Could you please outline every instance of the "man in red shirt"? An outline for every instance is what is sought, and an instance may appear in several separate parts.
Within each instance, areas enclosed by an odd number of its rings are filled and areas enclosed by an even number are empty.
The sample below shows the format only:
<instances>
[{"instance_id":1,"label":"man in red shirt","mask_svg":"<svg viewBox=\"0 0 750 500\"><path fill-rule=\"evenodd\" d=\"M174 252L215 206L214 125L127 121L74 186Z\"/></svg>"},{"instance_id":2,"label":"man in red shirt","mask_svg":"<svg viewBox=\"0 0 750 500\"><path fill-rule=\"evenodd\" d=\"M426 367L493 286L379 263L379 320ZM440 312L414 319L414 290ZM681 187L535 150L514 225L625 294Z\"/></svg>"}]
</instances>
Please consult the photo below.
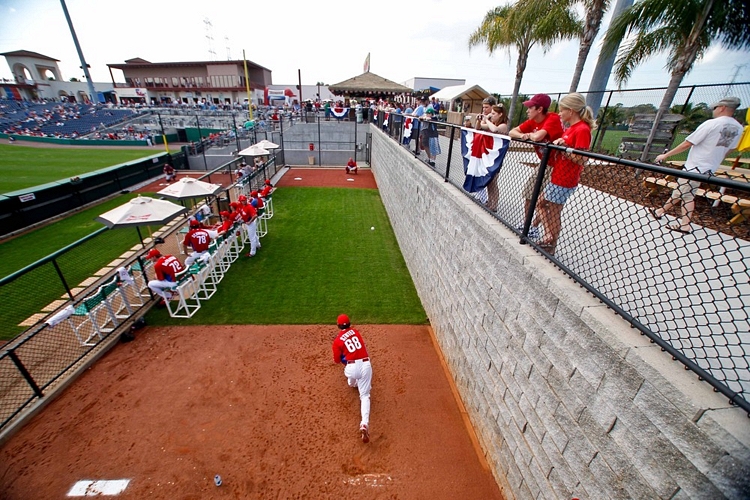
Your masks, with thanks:
<instances>
[{"instance_id":1,"label":"man in red shirt","mask_svg":"<svg viewBox=\"0 0 750 500\"><path fill-rule=\"evenodd\" d=\"M263 198L267 198L272 192L273 191L273 187L269 179L266 179L263 187L260 192L260 196Z\"/></svg>"},{"instance_id":2,"label":"man in red shirt","mask_svg":"<svg viewBox=\"0 0 750 500\"><path fill-rule=\"evenodd\" d=\"M260 195L258 191L252 191L251 194L251 198L252 198L251 202L250 202L253 207L260 212L264 207L264 203L262 199L261 200Z\"/></svg>"},{"instance_id":3,"label":"man in red shirt","mask_svg":"<svg viewBox=\"0 0 750 500\"><path fill-rule=\"evenodd\" d=\"M239 197L240 203L238 212L243 222L251 247L250 252L245 256L250 257L255 256L257 249L261 247L257 233L257 219L258 215L256 210L252 205L247 203L247 198L243 195Z\"/></svg>"},{"instance_id":4,"label":"man in red shirt","mask_svg":"<svg viewBox=\"0 0 750 500\"><path fill-rule=\"evenodd\" d=\"M148 286L154 293L162 297L163 301L169 300L172 296L172 292L164 289L173 287L177 281L176 275L185 270L183 264L175 257L171 255L162 255L158 249L154 248L148 252L146 257L154 263L153 269L156 275L156 279L148 281Z\"/></svg>"},{"instance_id":5,"label":"man in red shirt","mask_svg":"<svg viewBox=\"0 0 750 500\"><path fill-rule=\"evenodd\" d=\"M192 218L189 223L190 229L183 240L182 245L187 253L189 247L194 251L185 259L185 266L189 267L197 260L207 255L209 246L212 240L218 236L218 232L210 229L203 228L200 222Z\"/></svg>"},{"instance_id":6,"label":"man in red shirt","mask_svg":"<svg viewBox=\"0 0 750 500\"><path fill-rule=\"evenodd\" d=\"M547 112L552 100L547 94L536 94L529 100L523 103L527 110L527 120L511 130L508 135L514 139L538 142L552 142L562 137L563 131L562 123L559 114ZM536 179L536 172L529 177L522 191L525 199L524 205L525 217L527 217L530 209L531 197ZM533 219L528 235L530 239L537 239L541 236L538 226L540 221L538 216ZM544 191L549 181L551 175L554 157L552 153L549 158L549 164L546 169L543 184L541 190ZM544 150L539 146L534 146L540 160Z\"/></svg>"},{"instance_id":7,"label":"man in red shirt","mask_svg":"<svg viewBox=\"0 0 750 500\"><path fill-rule=\"evenodd\" d=\"M346 173L349 174L352 172L357 175L358 169L357 163L352 159L354 158L349 158L349 160L345 168L346 168Z\"/></svg>"},{"instance_id":8,"label":"man in red shirt","mask_svg":"<svg viewBox=\"0 0 750 500\"><path fill-rule=\"evenodd\" d=\"M334 363L341 363L345 365L344 374L347 379L349 387L358 387L361 405L361 420L359 430L363 443L369 443L369 437L370 396L372 377L372 369L369 356L361 334L350 326L350 321L347 315L342 314L337 317L339 332L332 345Z\"/></svg>"}]
</instances>

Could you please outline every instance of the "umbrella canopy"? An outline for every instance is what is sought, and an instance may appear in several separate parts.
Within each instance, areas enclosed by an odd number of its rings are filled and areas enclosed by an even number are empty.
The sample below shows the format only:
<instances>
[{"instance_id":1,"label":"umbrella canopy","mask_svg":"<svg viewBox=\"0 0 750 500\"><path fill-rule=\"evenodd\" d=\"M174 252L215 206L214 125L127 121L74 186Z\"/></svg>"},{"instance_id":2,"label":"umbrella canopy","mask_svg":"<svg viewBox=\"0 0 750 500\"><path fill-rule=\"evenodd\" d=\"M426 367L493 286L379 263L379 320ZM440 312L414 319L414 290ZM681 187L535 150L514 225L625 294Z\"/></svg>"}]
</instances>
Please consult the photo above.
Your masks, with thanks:
<instances>
[{"instance_id":1,"label":"umbrella canopy","mask_svg":"<svg viewBox=\"0 0 750 500\"><path fill-rule=\"evenodd\" d=\"M262 148L267 150L276 149L280 147L279 145L272 142L266 139L262 140L255 145L258 146Z\"/></svg>"},{"instance_id":2,"label":"umbrella canopy","mask_svg":"<svg viewBox=\"0 0 750 500\"><path fill-rule=\"evenodd\" d=\"M339 83L329 86L329 91L336 95L340 95L352 97L362 96L363 97L389 97L404 94L410 94L412 89L370 72L367 72Z\"/></svg>"},{"instance_id":3,"label":"umbrella canopy","mask_svg":"<svg viewBox=\"0 0 750 500\"><path fill-rule=\"evenodd\" d=\"M245 149L239 152L239 156L266 156L270 154L270 152L257 144Z\"/></svg>"},{"instance_id":4,"label":"umbrella canopy","mask_svg":"<svg viewBox=\"0 0 750 500\"><path fill-rule=\"evenodd\" d=\"M104 224L110 228L132 226L162 225L179 215L187 212L187 208L165 200L160 200L148 197L138 196L127 203L105 213L96 218L95 220Z\"/></svg>"},{"instance_id":5,"label":"umbrella canopy","mask_svg":"<svg viewBox=\"0 0 750 500\"><path fill-rule=\"evenodd\" d=\"M188 177L183 177L177 182L168 186L157 193L158 194L172 198L181 199L205 197L214 195L222 189L222 186L206 182L196 179Z\"/></svg>"}]
</instances>

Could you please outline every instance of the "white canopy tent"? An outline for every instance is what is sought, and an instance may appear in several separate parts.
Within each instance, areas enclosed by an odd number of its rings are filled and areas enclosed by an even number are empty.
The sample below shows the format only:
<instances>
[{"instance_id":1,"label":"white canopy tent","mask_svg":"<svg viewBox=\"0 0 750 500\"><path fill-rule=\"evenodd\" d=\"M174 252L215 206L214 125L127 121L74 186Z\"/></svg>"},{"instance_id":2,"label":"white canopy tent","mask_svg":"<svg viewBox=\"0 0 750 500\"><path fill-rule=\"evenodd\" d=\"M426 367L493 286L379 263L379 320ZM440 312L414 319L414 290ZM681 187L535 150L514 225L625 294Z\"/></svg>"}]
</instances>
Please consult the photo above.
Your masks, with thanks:
<instances>
[{"instance_id":1,"label":"white canopy tent","mask_svg":"<svg viewBox=\"0 0 750 500\"><path fill-rule=\"evenodd\" d=\"M491 95L479 85L466 84L462 85L445 87L430 97L447 104L445 108L448 112L448 123L462 124L464 116L468 114L479 113L481 109L482 100Z\"/></svg>"}]
</instances>

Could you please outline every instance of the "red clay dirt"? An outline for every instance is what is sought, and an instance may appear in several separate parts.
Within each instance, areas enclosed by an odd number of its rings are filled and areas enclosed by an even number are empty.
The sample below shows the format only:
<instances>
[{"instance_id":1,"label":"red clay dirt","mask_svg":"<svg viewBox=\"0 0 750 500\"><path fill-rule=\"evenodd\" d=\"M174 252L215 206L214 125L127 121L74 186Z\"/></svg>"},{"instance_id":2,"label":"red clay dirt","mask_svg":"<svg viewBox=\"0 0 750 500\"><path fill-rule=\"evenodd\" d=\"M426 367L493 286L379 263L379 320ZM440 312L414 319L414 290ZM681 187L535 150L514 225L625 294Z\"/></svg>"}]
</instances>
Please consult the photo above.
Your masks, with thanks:
<instances>
[{"instance_id":1,"label":"red clay dirt","mask_svg":"<svg viewBox=\"0 0 750 500\"><path fill-rule=\"evenodd\" d=\"M428 326L356 325L364 336L373 365L371 442L363 444L358 433L359 403L357 390L347 387L342 365L333 363L331 347L336 326L201 326L145 327L130 344L118 344L0 448L0 500L63 499L78 480L131 480L119 499L327 499L353 496L364 499L502 499L501 492L480 452ZM278 185L377 187L369 169L348 177L342 169L299 168L286 173ZM224 483L216 488L213 478L219 473Z\"/></svg>"},{"instance_id":2,"label":"red clay dirt","mask_svg":"<svg viewBox=\"0 0 750 500\"><path fill-rule=\"evenodd\" d=\"M432 340L429 326L357 325L365 338L373 366L371 441L365 445L359 438L359 401L357 391L346 386L342 365L333 363L331 348L336 326L284 326L149 327L138 332L135 342L117 345L0 449L0 499L62 499L78 480L131 479L120 499L302 498L325 499L348 497L386 499L502 499L501 493L485 463L479 457ZM213 478L219 473L224 483L216 488Z\"/></svg>"},{"instance_id":3,"label":"red clay dirt","mask_svg":"<svg viewBox=\"0 0 750 500\"><path fill-rule=\"evenodd\" d=\"M290 168L278 182L277 186L282 187L289 186L320 187L343 187L377 189L377 184L371 170L360 168L357 174L346 174L344 167L336 168L314 168L302 167L300 168Z\"/></svg>"}]
</instances>

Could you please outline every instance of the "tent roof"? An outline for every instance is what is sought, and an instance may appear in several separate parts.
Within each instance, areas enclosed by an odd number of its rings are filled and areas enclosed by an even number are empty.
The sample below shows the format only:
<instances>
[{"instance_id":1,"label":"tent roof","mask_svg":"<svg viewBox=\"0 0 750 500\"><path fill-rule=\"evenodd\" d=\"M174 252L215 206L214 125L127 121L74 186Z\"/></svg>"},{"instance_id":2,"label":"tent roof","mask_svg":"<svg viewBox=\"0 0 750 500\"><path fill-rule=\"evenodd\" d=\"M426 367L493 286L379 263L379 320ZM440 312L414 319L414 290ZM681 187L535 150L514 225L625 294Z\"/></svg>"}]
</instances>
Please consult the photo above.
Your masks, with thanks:
<instances>
[{"instance_id":1,"label":"tent roof","mask_svg":"<svg viewBox=\"0 0 750 500\"><path fill-rule=\"evenodd\" d=\"M385 94L394 95L406 93L411 93L412 89L370 72L365 73L330 86L328 87L329 91L336 95L365 95L369 92L373 94Z\"/></svg>"},{"instance_id":2,"label":"tent roof","mask_svg":"<svg viewBox=\"0 0 750 500\"><path fill-rule=\"evenodd\" d=\"M431 96L436 99L442 101L451 101L459 97L463 99L477 100L481 100L491 95L478 85L465 84L456 86L445 87Z\"/></svg>"}]
</instances>

